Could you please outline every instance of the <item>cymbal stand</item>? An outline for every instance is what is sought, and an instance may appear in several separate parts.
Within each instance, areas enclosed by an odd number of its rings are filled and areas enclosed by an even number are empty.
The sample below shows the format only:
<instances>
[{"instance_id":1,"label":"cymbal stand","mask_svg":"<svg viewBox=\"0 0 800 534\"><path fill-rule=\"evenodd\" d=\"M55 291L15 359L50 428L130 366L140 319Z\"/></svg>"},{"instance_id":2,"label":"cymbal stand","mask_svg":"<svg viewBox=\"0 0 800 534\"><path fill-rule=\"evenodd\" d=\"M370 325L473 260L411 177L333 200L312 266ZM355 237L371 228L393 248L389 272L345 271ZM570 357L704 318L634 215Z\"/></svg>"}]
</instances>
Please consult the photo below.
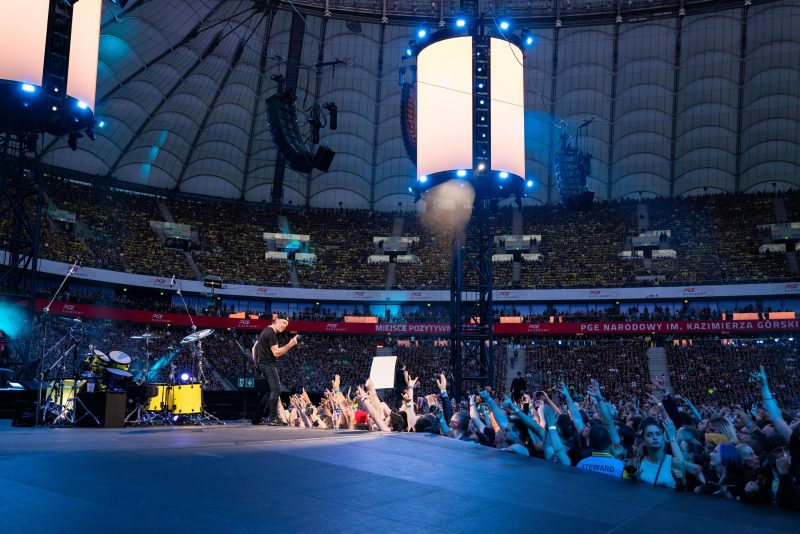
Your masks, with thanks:
<instances>
[{"instance_id":1,"label":"cymbal stand","mask_svg":"<svg viewBox=\"0 0 800 534\"><path fill-rule=\"evenodd\" d=\"M221 425L225 424L215 416L209 413L206 409L203 392L206 382L204 371L204 352L202 348L202 342L200 341L191 344L193 345L192 350L195 354L197 358L198 372L197 376L200 382L201 412L197 418L198 423L202 424L207 420L209 424L216 423Z\"/></svg>"},{"instance_id":2,"label":"cymbal stand","mask_svg":"<svg viewBox=\"0 0 800 534\"><path fill-rule=\"evenodd\" d=\"M48 335L48 325L50 308L58 296L67 281L71 275L78 271L80 260L80 255L75 255L75 260L68 270L64 278L48 304L42 311L43 324L42 345L42 353L39 365L39 387L37 399L36 410L35 426L40 426L43 422L40 418L42 393L44 377L44 359L46 355L44 349ZM58 345L58 343L53 347L51 347L50 352Z\"/></svg>"},{"instance_id":3,"label":"cymbal stand","mask_svg":"<svg viewBox=\"0 0 800 534\"><path fill-rule=\"evenodd\" d=\"M161 417L148 411L141 402L142 398L137 398L135 408L125 417L124 424L153 424L163 421ZM150 337L145 337L145 359L144 380L142 386L144 387L145 395L145 399L150 399L147 396L150 367L150 359L151 355L150 348Z\"/></svg>"}]
</instances>

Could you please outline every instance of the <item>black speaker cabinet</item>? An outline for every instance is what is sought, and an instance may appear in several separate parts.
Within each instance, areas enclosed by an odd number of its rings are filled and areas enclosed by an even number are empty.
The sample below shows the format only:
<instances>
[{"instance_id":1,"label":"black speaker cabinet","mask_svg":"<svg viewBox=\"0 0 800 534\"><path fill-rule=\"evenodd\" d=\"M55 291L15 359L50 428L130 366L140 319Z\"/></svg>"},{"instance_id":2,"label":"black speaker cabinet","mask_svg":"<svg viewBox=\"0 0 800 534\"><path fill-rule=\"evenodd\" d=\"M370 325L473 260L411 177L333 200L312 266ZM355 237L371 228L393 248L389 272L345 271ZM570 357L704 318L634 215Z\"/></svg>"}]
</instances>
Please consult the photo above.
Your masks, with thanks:
<instances>
[{"instance_id":1,"label":"black speaker cabinet","mask_svg":"<svg viewBox=\"0 0 800 534\"><path fill-rule=\"evenodd\" d=\"M313 163L314 167L324 172L328 171L335 155L335 152L325 145L320 145L317 150L313 158Z\"/></svg>"},{"instance_id":2,"label":"black speaker cabinet","mask_svg":"<svg viewBox=\"0 0 800 534\"><path fill-rule=\"evenodd\" d=\"M99 426L109 428L120 428L124 426L124 422L126 405L126 394L123 392L84 392L78 394L78 398L81 402L77 402L76 411L76 425L83 427L98 427L94 419L89 415L81 404L82 402L85 406L99 421Z\"/></svg>"}]
</instances>

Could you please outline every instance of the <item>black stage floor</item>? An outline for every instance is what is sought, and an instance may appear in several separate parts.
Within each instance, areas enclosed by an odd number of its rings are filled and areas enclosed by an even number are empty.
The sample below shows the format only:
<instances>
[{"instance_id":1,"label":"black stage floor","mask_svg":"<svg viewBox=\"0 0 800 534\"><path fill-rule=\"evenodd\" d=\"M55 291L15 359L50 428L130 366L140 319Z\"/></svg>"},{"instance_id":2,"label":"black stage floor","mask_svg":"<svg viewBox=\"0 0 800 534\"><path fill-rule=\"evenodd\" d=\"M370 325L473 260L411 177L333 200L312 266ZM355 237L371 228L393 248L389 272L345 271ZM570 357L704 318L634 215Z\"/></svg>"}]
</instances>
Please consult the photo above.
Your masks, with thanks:
<instances>
[{"instance_id":1,"label":"black stage floor","mask_svg":"<svg viewBox=\"0 0 800 534\"><path fill-rule=\"evenodd\" d=\"M738 504L715 498L682 494L608 479L602 476L431 435L388 434L261 427L238 423L218 427L169 427L110 429L20 429L0 420L0 532L106 531L121 532L371 532L381 528L386 532L580 532L703 532L707 534L742 532L800 532L800 514Z\"/></svg>"}]
</instances>

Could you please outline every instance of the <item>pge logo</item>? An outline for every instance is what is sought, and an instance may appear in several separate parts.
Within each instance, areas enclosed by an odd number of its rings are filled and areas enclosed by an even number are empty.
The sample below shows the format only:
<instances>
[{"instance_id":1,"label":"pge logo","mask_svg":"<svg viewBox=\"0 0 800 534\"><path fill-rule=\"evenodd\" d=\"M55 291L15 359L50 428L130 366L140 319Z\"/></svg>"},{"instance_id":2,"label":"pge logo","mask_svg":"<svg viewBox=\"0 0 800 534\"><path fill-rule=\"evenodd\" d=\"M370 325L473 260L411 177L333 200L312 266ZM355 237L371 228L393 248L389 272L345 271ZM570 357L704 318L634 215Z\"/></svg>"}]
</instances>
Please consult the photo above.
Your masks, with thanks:
<instances>
[{"instance_id":1,"label":"pge logo","mask_svg":"<svg viewBox=\"0 0 800 534\"><path fill-rule=\"evenodd\" d=\"M167 321L164 314L160 313L153 313L150 320L151 322L160 323L166 323Z\"/></svg>"},{"instance_id":2,"label":"pge logo","mask_svg":"<svg viewBox=\"0 0 800 534\"><path fill-rule=\"evenodd\" d=\"M800 292L800 283L787 283L785 286L785 291L788 293L796 293Z\"/></svg>"},{"instance_id":3,"label":"pge logo","mask_svg":"<svg viewBox=\"0 0 800 534\"><path fill-rule=\"evenodd\" d=\"M251 320L247 319L239 319L237 327L239 328L248 327L252 325L252 324Z\"/></svg>"},{"instance_id":4,"label":"pge logo","mask_svg":"<svg viewBox=\"0 0 800 534\"><path fill-rule=\"evenodd\" d=\"M697 290L697 288L693 287L687 287L683 289L683 293L686 294L692 294L696 292Z\"/></svg>"},{"instance_id":5,"label":"pge logo","mask_svg":"<svg viewBox=\"0 0 800 534\"><path fill-rule=\"evenodd\" d=\"M332 332L339 332L344 331L344 329L340 327L338 323L328 323L327 325L326 323L325 331Z\"/></svg>"},{"instance_id":6,"label":"pge logo","mask_svg":"<svg viewBox=\"0 0 800 534\"><path fill-rule=\"evenodd\" d=\"M75 305L71 304L64 304L62 310L62 311L67 312L75 312L76 310Z\"/></svg>"},{"instance_id":7,"label":"pge logo","mask_svg":"<svg viewBox=\"0 0 800 534\"><path fill-rule=\"evenodd\" d=\"M423 295L424 294L420 291L414 291L409 294L410 298L421 298Z\"/></svg>"},{"instance_id":8,"label":"pge logo","mask_svg":"<svg viewBox=\"0 0 800 534\"><path fill-rule=\"evenodd\" d=\"M269 288L265 287L258 287L256 290L257 293L264 294L269 292Z\"/></svg>"},{"instance_id":9,"label":"pge logo","mask_svg":"<svg viewBox=\"0 0 800 534\"><path fill-rule=\"evenodd\" d=\"M540 331L540 325L538 324L531 324L529 325L528 326L528 332L535 332Z\"/></svg>"},{"instance_id":10,"label":"pge logo","mask_svg":"<svg viewBox=\"0 0 800 534\"><path fill-rule=\"evenodd\" d=\"M590 293L590 295L598 295L602 292L599 290L591 290Z\"/></svg>"},{"instance_id":11,"label":"pge logo","mask_svg":"<svg viewBox=\"0 0 800 534\"><path fill-rule=\"evenodd\" d=\"M499 291L498 295L500 296L498 297L508 297L512 294L511 293L510 291Z\"/></svg>"}]
</instances>

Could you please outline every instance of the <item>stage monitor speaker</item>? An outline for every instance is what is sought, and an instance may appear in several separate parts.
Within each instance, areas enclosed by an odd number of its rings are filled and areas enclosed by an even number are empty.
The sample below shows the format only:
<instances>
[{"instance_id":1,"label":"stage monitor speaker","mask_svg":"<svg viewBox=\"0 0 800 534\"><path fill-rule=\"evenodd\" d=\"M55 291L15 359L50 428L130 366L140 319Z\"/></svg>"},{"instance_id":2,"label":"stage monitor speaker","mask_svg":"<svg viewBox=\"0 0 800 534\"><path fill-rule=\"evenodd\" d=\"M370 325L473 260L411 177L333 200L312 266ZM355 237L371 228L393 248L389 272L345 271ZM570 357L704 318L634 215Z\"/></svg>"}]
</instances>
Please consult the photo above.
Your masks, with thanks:
<instances>
[{"instance_id":1,"label":"stage monitor speaker","mask_svg":"<svg viewBox=\"0 0 800 534\"><path fill-rule=\"evenodd\" d=\"M291 168L300 172L309 173L313 168L312 159L306 148L299 130L296 115L296 111L292 99L285 94L275 94L266 99L268 123L269 129L278 150Z\"/></svg>"},{"instance_id":2,"label":"stage monitor speaker","mask_svg":"<svg viewBox=\"0 0 800 534\"><path fill-rule=\"evenodd\" d=\"M84 392L78 394L78 398L86 407L98 420L101 427L112 428L120 428L124 426L124 422L126 405L126 394L123 392ZM93 418L88 414L79 401L76 405L76 425L84 427L97 427Z\"/></svg>"},{"instance_id":3,"label":"stage monitor speaker","mask_svg":"<svg viewBox=\"0 0 800 534\"><path fill-rule=\"evenodd\" d=\"M313 166L318 169L324 172L328 171L335 155L335 152L328 147L320 144L315 154L313 160Z\"/></svg>"}]
</instances>

